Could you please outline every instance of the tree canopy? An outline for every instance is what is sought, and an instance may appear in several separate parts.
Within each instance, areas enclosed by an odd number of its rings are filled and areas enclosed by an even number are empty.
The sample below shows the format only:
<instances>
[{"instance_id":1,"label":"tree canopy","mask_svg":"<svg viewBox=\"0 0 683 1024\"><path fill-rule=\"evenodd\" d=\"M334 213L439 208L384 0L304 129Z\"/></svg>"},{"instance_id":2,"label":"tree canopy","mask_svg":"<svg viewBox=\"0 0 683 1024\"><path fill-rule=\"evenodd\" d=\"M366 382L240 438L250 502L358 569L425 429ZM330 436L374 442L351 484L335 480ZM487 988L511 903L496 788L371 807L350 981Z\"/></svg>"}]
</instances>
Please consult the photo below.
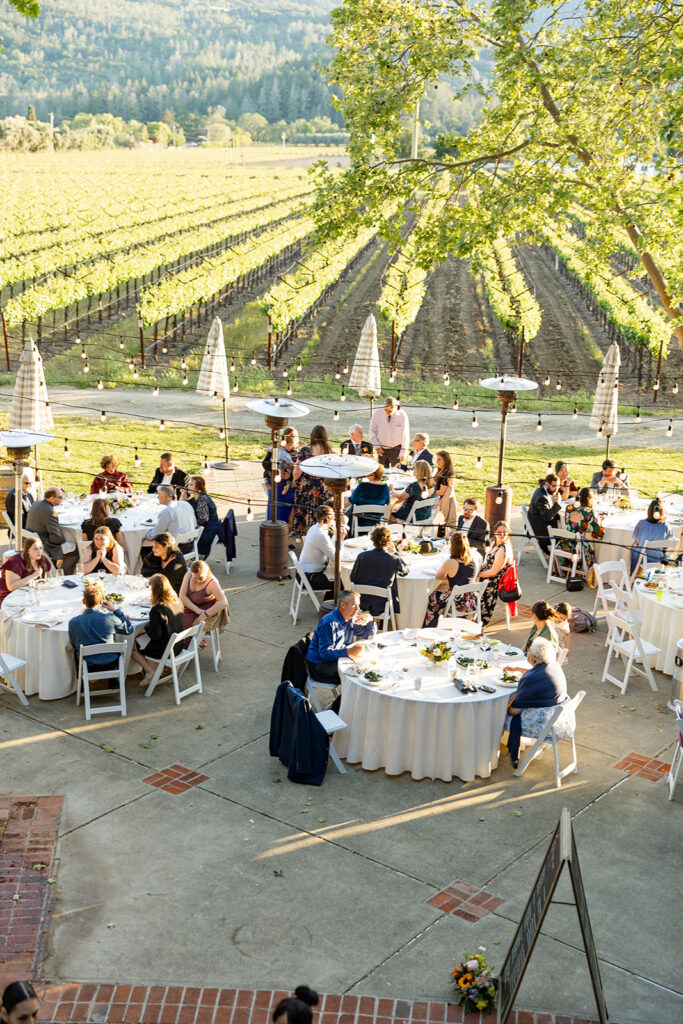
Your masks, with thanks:
<instances>
[{"instance_id":1,"label":"tree canopy","mask_svg":"<svg viewBox=\"0 0 683 1024\"><path fill-rule=\"evenodd\" d=\"M413 215L420 201L434 195L445 172L450 186L436 214L420 223L419 259L426 268L450 255L472 256L501 235L534 237L545 225L563 223L578 208L586 228L582 255L604 271L614 250L625 243L636 249L650 283L673 321L672 328L683 347L683 253L681 172L683 108L680 70L683 58L683 6L676 0L552 0L543 4L531 0L391 0L348 0L333 12L331 81L342 93L341 105L350 137L351 168L339 177L320 167L317 217L320 236L329 237L378 219L388 197L405 200L405 219ZM420 101L444 79L454 84L457 99L478 93L484 100L482 120L465 134L440 136L437 147L410 155L405 150L406 130ZM486 51L494 57L490 84L476 74L476 63ZM382 225L385 236L400 246L401 219Z\"/></svg>"}]
</instances>

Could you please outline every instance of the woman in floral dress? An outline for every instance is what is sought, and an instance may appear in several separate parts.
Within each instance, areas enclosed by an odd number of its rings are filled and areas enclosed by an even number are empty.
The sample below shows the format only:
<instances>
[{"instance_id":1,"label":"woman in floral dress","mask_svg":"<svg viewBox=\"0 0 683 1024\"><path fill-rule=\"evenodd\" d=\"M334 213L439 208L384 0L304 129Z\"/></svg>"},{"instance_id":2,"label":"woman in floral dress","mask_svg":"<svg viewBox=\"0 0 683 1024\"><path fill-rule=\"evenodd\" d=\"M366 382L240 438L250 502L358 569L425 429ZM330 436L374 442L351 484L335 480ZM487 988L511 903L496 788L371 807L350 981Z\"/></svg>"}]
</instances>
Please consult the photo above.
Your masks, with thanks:
<instances>
[{"instance_id":1,"label":"woman in floral dress","mask_svg":"<svg viewBox=\"0 0 683 1024\"><path fill-rule=\"evenodd\" d=\"M509 528L505 522L498 522L495 527L493 536L494 545L489 553L485 557L478 576L478 580L486 580L487 584L481 599L481 610L482 626L487 625L491 618L498 598L498 590L500 582L506 570L512 563L514 557L510 537Z\"/></svg>"},{"instance_id":2,"label":"woman in floral dress","mask_svg":"<svg viewBox=\"0 0 683 1024\"><path fill-rule=\"evenodd\" d=\"M595 561L593 541L601 539L604 534L604 529L601 525L593 510L593 491L589 488L584 486L579 492L576 500L568 504L565 510L565 529L573 533L583 534L592 540L585 539L580 542L584 551L587 567L591 568ZM577 548L575 543L567 539L559 541L559 547L572 555Z\"/></svg>"},{"instance_id":3,"label":"woman in floral dress","mask_svg":"<svg viewBox=\"0 0 683 1024\"><path fill-rule=\"evenodd\" d=\"M303 447L293 458L294 463L292 477L294 484L294 507L292 512L291 529L294 536L303 538L315 521L315 510L322 504L333 505L333 496L325 485L324 479L306 474L299 464L310 457L332 453L325 426L317 425L311 431L309 445Z\"/></svg>"}]
</instances>

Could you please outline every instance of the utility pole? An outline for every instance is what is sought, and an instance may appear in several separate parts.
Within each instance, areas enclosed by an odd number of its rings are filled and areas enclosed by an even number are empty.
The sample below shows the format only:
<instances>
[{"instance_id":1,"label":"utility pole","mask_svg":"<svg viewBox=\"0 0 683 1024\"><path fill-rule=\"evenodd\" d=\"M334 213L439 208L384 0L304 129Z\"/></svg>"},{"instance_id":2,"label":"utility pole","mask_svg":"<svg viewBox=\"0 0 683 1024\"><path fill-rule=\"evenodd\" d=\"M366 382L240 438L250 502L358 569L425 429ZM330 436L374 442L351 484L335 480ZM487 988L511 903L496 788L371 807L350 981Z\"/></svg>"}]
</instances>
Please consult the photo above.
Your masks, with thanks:
<instances>
[{"instance_id":1,"label":"utility pole","mask_svg":"<svg viewBox=\"0 0 683 1024\"><path fill-rule=\"evenodd\" d=\"M412 137L411 158L416 160L418 155L419 127L420 107L420 102L419 98L416 102L414 111Z\"/></svg>"}]
</instances>

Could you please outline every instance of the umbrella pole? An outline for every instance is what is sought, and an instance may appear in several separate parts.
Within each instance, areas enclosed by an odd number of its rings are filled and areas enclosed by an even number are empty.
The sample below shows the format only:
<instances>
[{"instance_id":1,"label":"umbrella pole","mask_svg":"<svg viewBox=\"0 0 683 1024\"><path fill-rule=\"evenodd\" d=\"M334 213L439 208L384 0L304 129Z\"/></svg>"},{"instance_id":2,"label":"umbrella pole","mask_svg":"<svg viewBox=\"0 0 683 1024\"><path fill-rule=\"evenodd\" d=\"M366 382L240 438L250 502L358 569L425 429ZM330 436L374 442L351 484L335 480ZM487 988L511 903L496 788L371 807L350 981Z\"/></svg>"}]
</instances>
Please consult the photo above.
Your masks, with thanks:
<instances>
[{"instance_id":1,"label":"umbrella pole","mask_svg":"<svg viewBox=\"0 0 683 1024\"><path fill-rule=\"evenodd\" d=\"M374 407L374 396L370 395L370 412L372 418Z\"/></svg>"},{"instance_id":2,"label":"umbrella pole","mask_svg":"<svg viewBox=\"0 0 683 1024\"><path fill-rule=\"evenodd\" d=\"M42 489L42 473L37 446L34 446L35 481L36 489L38 493Z\"/></svg>"},{"instance_id":3,"label":"umbrella pole","mask_svg":"<svg viewBox=\"0 0 683 1024\"><path fill-rule=\"evenodd\" d=\"M18 552L22 551L22 514L23 510L22 493L23 464L19 461L15 461L14 465L15 477L15 545Z\"/></svg>"},{"instance_id":4,"label":"umbrella pole","mask_svg":"<svg viewBox=\"0 0 683 1024\"><path fill-rule=\"evenodd\" d=\"M226 400L224 395L222 399L223 415L223 419L225 447L225 462L229 463L229 452L228 429L227 419Z\"/></svg>"},{"instance_id":5,"label":"umbrella pole","mask_svg":"<svg viewBox=\"0 0 683 1024\"><path fill-rule=\"evenodd\" d=\"M605 459L609 458L611 435L608 434L606 440L606 448Z\"/></svg>"}]
</instances>

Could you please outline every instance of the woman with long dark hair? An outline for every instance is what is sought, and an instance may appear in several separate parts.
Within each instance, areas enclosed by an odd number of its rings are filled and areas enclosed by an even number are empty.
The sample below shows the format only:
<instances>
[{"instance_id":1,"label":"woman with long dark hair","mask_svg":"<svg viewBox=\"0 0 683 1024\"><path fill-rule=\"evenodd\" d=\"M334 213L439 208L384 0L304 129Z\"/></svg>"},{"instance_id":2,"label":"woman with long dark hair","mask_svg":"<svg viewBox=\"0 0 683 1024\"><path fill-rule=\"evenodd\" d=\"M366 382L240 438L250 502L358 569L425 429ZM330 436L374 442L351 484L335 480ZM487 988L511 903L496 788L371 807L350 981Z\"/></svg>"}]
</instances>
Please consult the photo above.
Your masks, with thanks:
<instances>
[{"instance_id":1,"label":"woman with long dark hair","mask_svg":"<svg viewBox=\"0 0 683 1024\"><path fill-rule=\"evenodd\" d=\"M39 1006L39 1000L31 983L26 981L16 981L11 983L4 989L0 1003L0 1021L4 1024L35 1024L38 1018Z\"/></svg>"},{"instance_id":2,"label":"woman with long dark hair","mask_svg":"<svg viewBox=\"0 0 683 1024\"><path fill-rule=\"evenodd\" d=\"M303 985L296 987L293 997L287 997L279 1001L274 1010L272 1016L272 1024L312 1024L313 1017L311 1008L318 1004L319 1000L318 994L307 986Z\"/></svg>"},{"instance_id":3,"label":"woman with long dark hair","mask_svg":"<svg viewBox=\"0 0 683 1024\"><path fill-rule=\"evenodd\" d=\"M22 552L14 555L5 561L0 570L0 606L8 594L35 581L45 577L47 573L52 567L50 560L44 555L42 541L31 537L23 537Z\"/></svg>"},{"instance_id":4,"label":"woman with long dark hair","mask_svg":"<svg viewBox=\"0 0 683 1024\"><path fill-rule=\"evenodd\" d=\"M331 454L332 450L330 446L326 428L321 425L315 425L311 431L309 443L300 450L293 467L292 478L294 482L294 505L291 522L291 531L296 537L303 538L315 521L315 512L319 505L326 504L333 505L333 497L326 487L323 479L309 475L301 469L300 463L313 456Z\"/></svg>"}]
</instances>

